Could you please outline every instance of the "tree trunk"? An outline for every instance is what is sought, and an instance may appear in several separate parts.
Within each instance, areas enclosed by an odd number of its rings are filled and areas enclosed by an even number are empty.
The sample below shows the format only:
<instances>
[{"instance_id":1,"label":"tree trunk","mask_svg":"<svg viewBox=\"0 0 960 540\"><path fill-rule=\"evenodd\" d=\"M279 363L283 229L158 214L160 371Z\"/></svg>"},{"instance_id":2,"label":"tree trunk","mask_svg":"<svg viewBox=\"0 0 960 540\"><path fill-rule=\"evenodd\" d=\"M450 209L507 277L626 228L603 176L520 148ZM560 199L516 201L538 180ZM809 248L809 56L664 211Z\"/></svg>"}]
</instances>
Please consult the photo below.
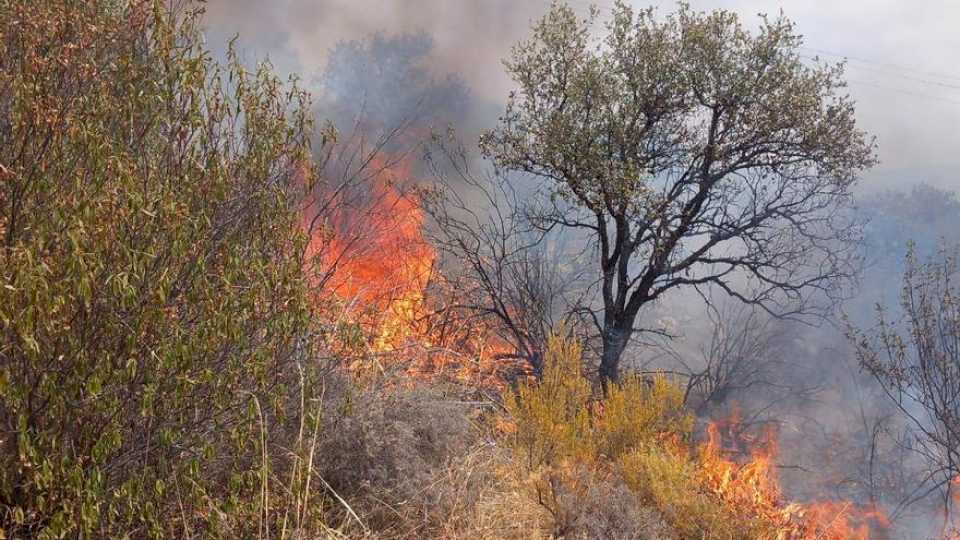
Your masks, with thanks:
<instances>
[{"instance_id":1,"label":"tree trunk","mask_svg":"<svg viewBox=\"0 0 960 540\"><path fill-rule=\"evenodd\" d=\"M629 329L624 329L617 326L612 326L604 331L602 356L599 371L601 382L605 392L610 382L617 382L619 379L619 366L623 352L630 337L630 333Z\"/></svg>"}]
</instances>

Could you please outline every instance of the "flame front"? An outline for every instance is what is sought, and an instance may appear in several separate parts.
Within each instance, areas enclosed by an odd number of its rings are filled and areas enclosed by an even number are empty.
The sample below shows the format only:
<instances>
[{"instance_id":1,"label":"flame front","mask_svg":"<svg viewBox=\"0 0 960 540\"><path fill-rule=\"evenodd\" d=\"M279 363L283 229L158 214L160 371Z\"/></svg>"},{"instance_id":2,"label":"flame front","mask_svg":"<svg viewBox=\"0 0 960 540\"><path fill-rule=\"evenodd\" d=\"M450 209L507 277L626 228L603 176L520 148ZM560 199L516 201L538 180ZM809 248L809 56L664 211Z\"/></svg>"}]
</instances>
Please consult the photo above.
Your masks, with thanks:
<instances>
[{"instance_id":1,"label":"flame front","mask_svg":"<svg viewBox=\"0 0 960 540\"><path fill-rule=\"evenodd\" d=\"M755 516L777 527L776 540L869 540L872 532L886 530L890 524L882 511L847 501L829 501L805 503L789 503L784 500L774 465L778 449L774 431L768 430L754 440L744 437L739 415L735 412L729 419L710 423L707 429L708 438L700 449L702 480L705 486L727 504L747 515ZM746 454L746 458L739 463L724 454Z\"/></svg>"},{"instance_id":2,"label":"flame front","mask_svg":"<svg viewBox=\"0 0 960 540\"><path fill-rule=\"evenodd\" d=\"M372 348L376 351L393 350L413 334L415 325L423 309L424 293L433 268L436 253L423 236L424 215L416 193L400 188L412 178L412 168L408 159L395 159L384 154L375 154L363 170L372 172L365 193L336 193L325 198L328 214L324 223L318 225L316 217L321 211L316 200L310 201L304 212L304 224L311 236L306 258L316 268L323 269L312 273L321 277L323 290L334 295L345 303L352 318L364 324L372 333Z\"/></svg>"},{"instance_id":3,"label":"flame front","mask_svg":"<svg viewBox=\"0 0 960 540\"><path fill-rule=\"evenodd\" d=\"M368 187L363 193L327 187L330 192L310 193L302 213L302 226L310 237L304 260L320 298L335 298L344 311L344 319L362 326L368 351L376 354L388 352L391 363L403 363L408 372L424 378L452 375L459 380L495 387L504 385L504 371L524 371L527 367L500 358L511 349L492 332L482 320L461 321L455 310L445 309L447 302L463 292L451 290L439 279L433 288L442 291L432 299L427 299L427 288L434 276L436 252L425 236L425 214L416 191L412 189L413 165L408 155L395 156L381 150L362 168L366 176L356 184ZM358 369L367 364L361 359L351 364Z\"/></svg>"}]
</instances>

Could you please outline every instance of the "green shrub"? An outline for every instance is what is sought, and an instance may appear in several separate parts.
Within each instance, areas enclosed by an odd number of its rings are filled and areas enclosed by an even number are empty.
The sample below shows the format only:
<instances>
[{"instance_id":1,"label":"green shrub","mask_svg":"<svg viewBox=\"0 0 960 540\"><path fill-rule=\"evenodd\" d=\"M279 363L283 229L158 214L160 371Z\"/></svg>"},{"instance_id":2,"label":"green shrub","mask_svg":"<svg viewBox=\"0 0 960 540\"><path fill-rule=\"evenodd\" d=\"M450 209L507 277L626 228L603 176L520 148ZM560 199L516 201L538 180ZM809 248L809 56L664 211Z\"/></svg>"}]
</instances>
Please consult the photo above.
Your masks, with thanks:
<instances>
[{"instance_id":1,"label":"green shrub","mask_svg":"<svg viewBox=\"0 0 960 540\"><path fill-rule=\"evenodd\" d=\"M591 385L581 372L581 347L576 343L557 336L550 336L544 361L544 370L540 381L521 381L515 392L507 392L504 397L505 406L515 427L510 438L511 446L522 455L527 467L532 470L571 457L590 457L595 453L588 410L591 393Z\"/></svg>"},{"instance_id":2,"label":"green shrub","mask_svg":"<svg viewBox=\"0 0 960 540\"><path fill-rule=\"evenodd\" d=\"M531 469L572 459L590 461L606 460L612 463L631 449L662 441L689 442L693 421L692 417L684 407L682 391L660 374L649 379L633 375L625 376L622 382L609 385L602 399L593 399L591 382L582 373L581 347L573 341L553 335L548 342L542 379L538 381L525 381L504 396L505 407L513 426L509 439L510 445L522 455Z\"/></svg>"},{"instance_id":3,"label":"green shrub","mask_svg":"<svg viewBox=\"0 0 960 540\"><path fill-rule=\"evenodd\" d=\"M249 512L242 529L223 534L256 534L282 515L266 478L296 481L297 447L295 437L283 453L286 465L273 459L276 433L287 423L299 434L310 433L309 419L299 416L310 408L313 370L300 360L312 357L305 340L311 318L299 256L303 246L294 200L311 175L302 173L309 149L306 95L275 80L266 65L251 74L234 61L221 69L200 46L196 12L169 12L166 1L0 1L0 513L0 523L8 536L144 536L216 534L231 512Z\"/></svg>"},{"instance_id":4,"label":"green shrub","mask_svg":"<svg viewBox=\"0 0 960 540\"><path fill-rule=\"evenodd\" d=\"M602 412L594 420L596 438L603 454L615 460L632 449L660 442L680 443L689 441L693 425L693 417L684 407L683 392L663 375L656 375L649 380L633 375L627 375L620 383L608 385L607 393L602 402Z\"/></svg>"}]
</instances>

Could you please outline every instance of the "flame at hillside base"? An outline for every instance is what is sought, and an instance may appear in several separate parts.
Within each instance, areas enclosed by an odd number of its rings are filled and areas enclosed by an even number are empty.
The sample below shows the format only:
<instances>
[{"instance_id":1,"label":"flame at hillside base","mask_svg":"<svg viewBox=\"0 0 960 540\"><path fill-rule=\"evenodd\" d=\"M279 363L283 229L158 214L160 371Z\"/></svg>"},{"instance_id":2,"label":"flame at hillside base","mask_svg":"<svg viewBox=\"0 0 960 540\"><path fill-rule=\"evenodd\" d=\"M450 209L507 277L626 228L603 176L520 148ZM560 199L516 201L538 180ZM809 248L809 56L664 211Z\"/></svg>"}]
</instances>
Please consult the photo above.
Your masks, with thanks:
<instances>
[{"instance_id":1,"label":"flame at hillside base","mask_svg":"<svg viewBox=\"0 0 960 540\"><path fill-rule=\"evenodd\" d=\"M734 412L729 419L710 423L707 429L708 439L700 448L703 483L720 499L747 514L757 516L777 526L777 540L874 540L889 528L889 521L884 513L877 509L847 501L832 501L801 503L790 503L785 501L779 485L774 463L778 450L775 433L768 429L759 437L750 440L743 435L738 414ZM739 463L724 454L746 454L746 458Z\"/></svg>"}]
</instances>

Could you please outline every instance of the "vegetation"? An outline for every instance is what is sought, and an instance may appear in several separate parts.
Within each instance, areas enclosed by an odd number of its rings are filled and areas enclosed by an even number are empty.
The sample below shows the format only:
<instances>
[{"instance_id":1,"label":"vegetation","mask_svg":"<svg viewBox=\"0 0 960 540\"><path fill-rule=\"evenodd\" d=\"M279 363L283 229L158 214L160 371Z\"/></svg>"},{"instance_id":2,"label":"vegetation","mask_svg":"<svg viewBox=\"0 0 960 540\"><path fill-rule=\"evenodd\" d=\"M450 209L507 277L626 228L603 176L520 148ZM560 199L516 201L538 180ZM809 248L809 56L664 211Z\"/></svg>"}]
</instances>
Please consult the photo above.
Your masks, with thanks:
<instances>
[{"instance_id":1,"label":"vegetation","mask_svg":"<svg viewBox=\"0 0 960 540\"><path fill-rule=\"evenodd\" d=\"M251 74L234 61L219 68L200 45L196 12L171 12L159 2L12 2L0 3L0 171L0 333L0 524L8 537L103 537L220 534L244 536L308 517L309 487L299 474L301 450L288 435L313 431L317 419L310 414L316 370L311 366L310 309L298 254L303 244L293 202L302 182L296 175L309 150L306 94L275 79L266 66ZM291 493L276 495L273 480L292 474Z\"/></svg>"},{"instance_id":2,"label":"vegetation","mask_svg":"<svg viewBox=\"0 0 960 540\"><path fill-rule=\"evenodd\" d=\"M711 539L845 538L833 527L849 513L784 504L766 453L724 451L690 408L722 404L733 391L768 385L787 350L771 349L767 328L753 320L718 322L703 372L685 381L663 374L619 373L620 358L641 307L672 288L710 284L725 288L735 272L746 272L761 284L751 295L727 289L754 310L800 298L808 288L830 292L847 274L847 223L839 220L856 173L872 163L872 145L855 127L836 67L804 68L793 52L799 41L786 20L772 21L752 37L727 13L700 14L683 7L663 23L618 3L604 47L588 48L587 25L557 3L507 65L522 87L498 128L485 137L485 152L498 166L550 178L547 206L520 209L508 183L499 186L505 212L494 229L453 215L473 203L434 199L426 210L395 185L389 135L367 150L363 132L345 148L332 131L314 129L307 92L274 76L268 63L247 69L230 47L224 64L204 48L194 4L148 0L0 0L0 538L178 538ZM864 336L858 343L862 361L908 416L921 405L932 420L916 422L948 496L957 476L956 261L911 267L904 292L907 338L881 320L879 348ZM377 236L379 224L421 241L424 210L461 235L438 240L437 249L463 253L466 271L486 271L477 290L509 332L488 331L485 320L452 317L443 321L454 340L430 332L426 278L433 278L433 250ZM579 329L567 332L591 306L573 301L558 318L554 298L582 285L526 243L538 230L559 227L585 228L600 247L602 357L597 375ZM536 369L485 385L412 377L398 367L459 340L465 362L521 357ZM403 293L360 305L380 326L344 314L371 284L349 274L351 288L331 286L334 273L386 268L385 254L415 258L416 284L380 283ZM378 189L386 221L371 224L362 258L337 233ZM353 58L393 51L380 39L372 49L342 47L335 75ZM747 249L741 258L717 255L735 238ZM332 77L348 95L370 81ZM477 300L451 286L453 304ZM425 37L404 44L422 56ZM492 263L481 243L499 247ZM805 265L827 265L811 275Z\"/></svg>"},{"instance_id":3,"label":"vegetation","mask_svg":"<svg viewBox=\"0 0 960 540\"><path fill-rule=\"evenodd\" d=\"M622 382L610 384L604 397L594 400L590 382L581 374L581 349L570 341L554 336L548 344L544 376L538 384L521 384L516 393L506 395L505 406L515 424L509 442L527 480L530 497L547 510L553 535L579 537L573 533L590 514L589 501L600 497L605 514L591 516L607 523L623 522L624 531L607 530L607 538L626 538L652 536L687 538L773 538L778 524L750 514L750 506L732 506L710 490L702 469L707 463L694 450L692 435L693 418L683 405L683 390L660 375L649 380L636 376L626 377ZM583 475L593 475L588 484L624 485L625 490L602 494L585 490ZM579 493L581 498L572 503L568 501L570 493ZM625 509L622 498L633 502Z\"/></svg>"},{"instance_id":4,"label":"vegetation","mask_svg":"<svg viewBox=\"0 0 960 540\"><path fill-rule=\"evenodd\" d=\"M758 33L751 35L731 12L701 13L686 6L660 21L651 9L637 12L618 1L603 41L596 45L590 37L593 18L581 21L570 7L558 3L533 27L533 38L516 46L505 65L520 89L511 95L499 125L481 139L481 151L501 169L525 173L543 182L550 197L528 211L533 224L545 231L571 228L589 236L595 248L601 305L589 306L602 343L600 374L606 380L616 380L624 351L633 336L640 310L673 289L713 286L742 301L784 316L819 312L824 304L811 301L811 292L837 298L845 281L854 275L854 247L859 228L845 216L857 174L874 164L873 143L856 127L853 103L843 94L842 65L804 65L796 51L802 41L786 18L765 19Z\"/></svg>"},{"instance_id":5,"label":"vegetation","mask_svg":"<svg viewBox=\"0 0 960 540\"><path fill-rule=\"evenodd\" d=\"M956 526L955 505L960 475L960 304L960 291L957 287L958 260L956 251L945 249L925 262L919 262L911 246L907 258L901 293L901 316L893 319L882 307L878 307L876 326L868 331L850 329L861 365L876 378L888 398L908 420L911 428L909 449L921 457L924 463L924 481L917 485L902 504L907 505L932 493L938 493L945 511L944 528Z\"/></svg>"}]
</instances>

